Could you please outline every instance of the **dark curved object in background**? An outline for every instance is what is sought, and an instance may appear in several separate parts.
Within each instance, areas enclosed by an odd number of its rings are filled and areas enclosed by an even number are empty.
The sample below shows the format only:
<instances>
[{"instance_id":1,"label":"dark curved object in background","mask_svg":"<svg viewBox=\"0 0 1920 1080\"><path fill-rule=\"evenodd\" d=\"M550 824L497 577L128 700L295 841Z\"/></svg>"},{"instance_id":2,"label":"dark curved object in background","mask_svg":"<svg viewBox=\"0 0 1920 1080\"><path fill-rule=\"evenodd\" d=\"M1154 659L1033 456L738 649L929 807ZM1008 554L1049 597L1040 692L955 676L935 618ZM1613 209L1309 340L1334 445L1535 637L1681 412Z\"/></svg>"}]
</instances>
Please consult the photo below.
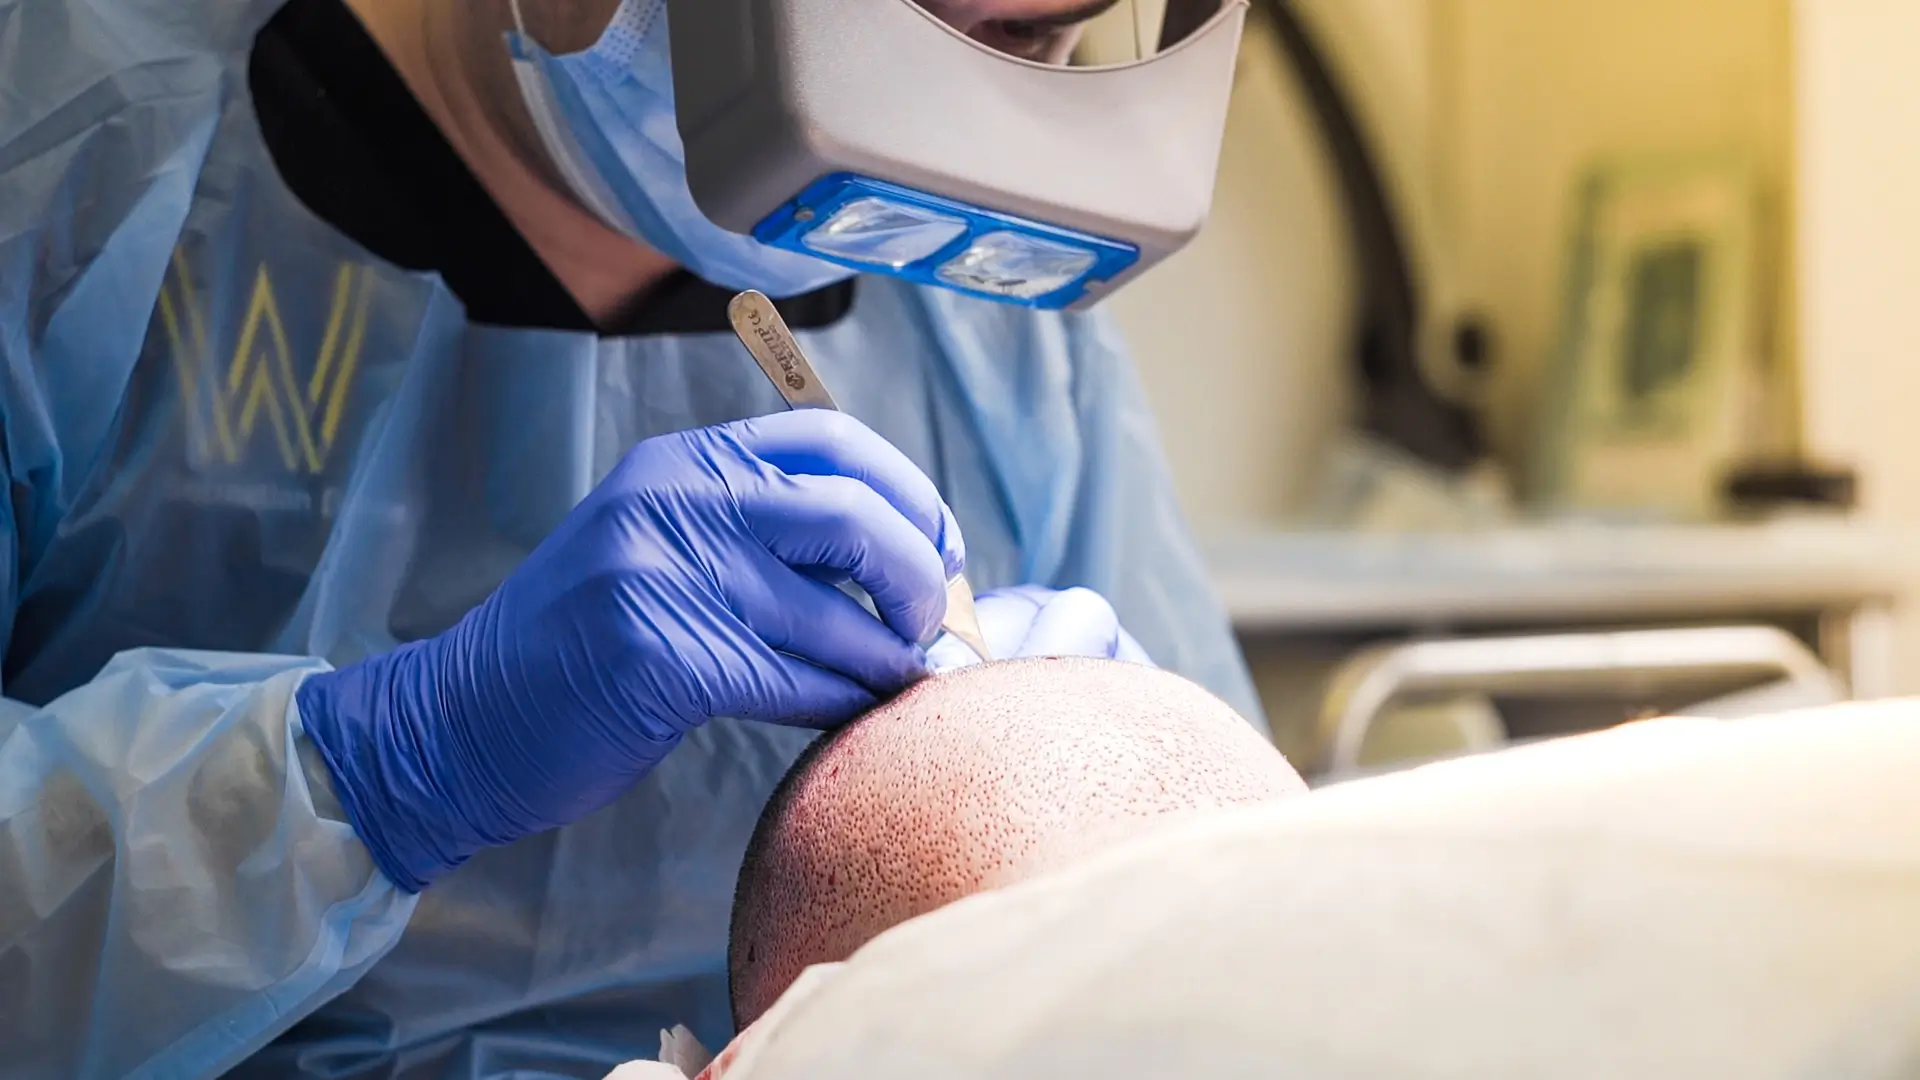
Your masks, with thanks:
<instances>
[{"instance_id":1,"label":"dark curved object in background","mask_svg":"<svg viewBox=\"0 0 1920 1080\"><path fill-rule=\"evenodd\" d=\"M1481 422L1472 410L1440 397L1426 381L1419 364L1420 298L1401 229L1376 160L1341 87L1290 0L1252 0L1254 14L1268 20L1302 89L1334 162L1359 273L1362 307L1355 359L1364 393L1360 427L1443 469L1462 469L1483 458L1486 448ZM1457 353L1449 360L1473 366L1485 363L1486 329L1477 325L1462 325L1449 337ZM1171 17L1162 40L1181 40Z\"/></svg>"}]
</instances>

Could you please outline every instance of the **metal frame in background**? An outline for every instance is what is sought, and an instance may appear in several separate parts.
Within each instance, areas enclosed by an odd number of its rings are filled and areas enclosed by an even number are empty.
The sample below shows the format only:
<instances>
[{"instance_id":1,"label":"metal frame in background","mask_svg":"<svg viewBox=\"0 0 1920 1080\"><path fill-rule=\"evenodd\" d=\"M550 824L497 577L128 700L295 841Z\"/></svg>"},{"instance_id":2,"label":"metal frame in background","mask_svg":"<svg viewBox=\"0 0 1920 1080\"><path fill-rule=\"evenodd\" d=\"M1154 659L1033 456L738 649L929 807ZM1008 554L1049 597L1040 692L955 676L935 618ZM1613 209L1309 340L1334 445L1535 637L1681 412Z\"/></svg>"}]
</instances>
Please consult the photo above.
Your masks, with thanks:
<instances>
[{"instance_id":1,"label":"metal frame in background","mask_svg":"<svg viewBox=\"0 0 1920 1080\"><path fill-rule=\"evenodd\" d=\"M1390 197L1378 156L1363 131L1354 107L1293 0L1252 0L1252 13L1273 27L1285 62L1298 79L1311 115L1327 146L1342 195L1362 293L1362 321L1354 364L1364 393L1361 427L1442 469L1461 470L1482 459L1487 449L1480 419L1471 409L1442 397L1428 381L1422 361L1422 294L1408 250L1406 231ZM1479 364L1486 345L1478 327L1464 324L1448 337L1462 362Z\"/></svg>"}]
</instances>

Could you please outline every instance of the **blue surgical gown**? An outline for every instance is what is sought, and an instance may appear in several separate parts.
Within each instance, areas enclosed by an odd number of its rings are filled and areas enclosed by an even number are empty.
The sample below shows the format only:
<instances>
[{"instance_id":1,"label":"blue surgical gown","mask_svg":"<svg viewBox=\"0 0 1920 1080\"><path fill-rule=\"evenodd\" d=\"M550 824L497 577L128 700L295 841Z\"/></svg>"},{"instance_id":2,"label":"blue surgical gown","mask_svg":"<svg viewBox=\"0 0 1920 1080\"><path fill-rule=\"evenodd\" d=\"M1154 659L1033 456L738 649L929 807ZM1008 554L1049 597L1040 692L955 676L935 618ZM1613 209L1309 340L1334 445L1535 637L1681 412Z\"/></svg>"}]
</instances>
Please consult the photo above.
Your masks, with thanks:
<instances>
[{"instance_id":1,"label":"blue surgical gown","mask_svg":"<svg viewBox=\"0 0 1920 1080\"><path fill-rule=\"evenodd\" d=\"M246 88L246 53L275 0L0 0L0 417L10 498L0 505L0 604L5 702L0 704L0 1075L61 1078L242 1076L415 1077L592 1076L656 1048L658 1029L683 1021L711 1046L729 1036L722 958L733 875L761 803L806 736L775 727L715 721L626 797L587 821L480 855L416 898L384 881L346 822L291 702L302 677L443 629L486 595L637 439L783 408L772 387L727 335L617 338L472 325L440 279L383 263L304 209L282 183L264 148ZM1111 325L1101 316L1036 314L871 278L843 320L802 336L842 402L935 477L964 527L975 585L1086 584L1106 594L1152 655L1258 717L1249 681L1179 514L1148 408Z\"/></svg>"}]
</instances>

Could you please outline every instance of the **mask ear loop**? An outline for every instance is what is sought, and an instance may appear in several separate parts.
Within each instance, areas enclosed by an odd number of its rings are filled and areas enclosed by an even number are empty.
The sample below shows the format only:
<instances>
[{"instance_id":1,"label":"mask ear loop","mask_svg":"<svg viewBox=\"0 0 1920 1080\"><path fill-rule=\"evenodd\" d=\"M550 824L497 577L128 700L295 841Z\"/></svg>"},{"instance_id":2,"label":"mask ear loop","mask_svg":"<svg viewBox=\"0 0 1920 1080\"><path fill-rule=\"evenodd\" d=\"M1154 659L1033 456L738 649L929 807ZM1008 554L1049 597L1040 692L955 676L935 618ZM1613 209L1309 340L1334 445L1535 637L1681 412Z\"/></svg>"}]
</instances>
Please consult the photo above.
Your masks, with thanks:
<instances>
[{"instance_id":1,"label":"mask ear loop","mask_svg":"<svg viewBox=\"0 0 1920 1080\"><path fill-rule=\"evenodd\" d=\"M636 235L602 180L582 159L571 139L546 77L527 54L533 40L526 30L519 0L508 0L516 28L507 36L512 71L522 94L522 99L549 161L573 196L584 208L609 227L628 235Z\"/></svg>"}]
</instances>

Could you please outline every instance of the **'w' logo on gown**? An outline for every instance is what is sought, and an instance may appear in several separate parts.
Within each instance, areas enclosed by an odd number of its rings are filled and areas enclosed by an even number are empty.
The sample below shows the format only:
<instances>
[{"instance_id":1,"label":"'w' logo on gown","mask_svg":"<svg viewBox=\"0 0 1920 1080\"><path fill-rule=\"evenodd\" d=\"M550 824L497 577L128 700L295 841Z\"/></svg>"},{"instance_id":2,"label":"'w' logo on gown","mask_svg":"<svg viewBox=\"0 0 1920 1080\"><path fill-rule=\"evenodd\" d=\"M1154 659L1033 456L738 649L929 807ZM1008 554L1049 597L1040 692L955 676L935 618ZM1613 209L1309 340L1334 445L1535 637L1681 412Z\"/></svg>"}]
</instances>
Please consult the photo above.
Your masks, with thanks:
<instances>
[{"instance_id":1,"label":"'w' logo on gown","mask_svg":"<svg viewBox=\"0 0 1920 1080\"><path fill-rule=\"evenodd\" d=\"M220 358L209 345L206 314L197 298L184 254L176 249L171 270L159 296L159 312L170 340L196 466L243 463L264 422L287 473L314 475L323 473L339 435L363 347L373 278L370 268L343 262L336 270L323 335L310 363L297 363L269 271L264 264L258 268L230 355Z\"/></svg>"}]
</instances>

